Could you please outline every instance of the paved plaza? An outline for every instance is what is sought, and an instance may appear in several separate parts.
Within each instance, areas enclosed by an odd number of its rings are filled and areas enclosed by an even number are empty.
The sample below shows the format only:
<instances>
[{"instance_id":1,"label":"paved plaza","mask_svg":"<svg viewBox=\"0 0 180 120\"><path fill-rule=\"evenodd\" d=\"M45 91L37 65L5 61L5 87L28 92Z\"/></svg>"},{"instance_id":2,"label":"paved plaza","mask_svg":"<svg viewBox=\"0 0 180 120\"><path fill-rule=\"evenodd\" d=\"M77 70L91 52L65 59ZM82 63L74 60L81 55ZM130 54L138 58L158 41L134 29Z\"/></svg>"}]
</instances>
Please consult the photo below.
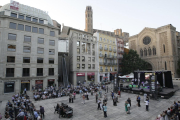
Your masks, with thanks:
<instances>
[{"instance_id":1,"label":"paved plaza","mask_svg":"<svg viewBox=\"0 0 180 120\"><path fill-rule=\"evenodd\" d=\"M89 100L85 100L85 104L82 104L82 99L78 93L76 96L76 100L75 98L74 103L69 103L69 97L63 97L59 98L36 101L35 102L32 96L32 92L28 92L28 93L36 108L38 110L40 105L44 107L45 109L45 116L44 120L56 120L60 118L59 117L57 113L54 114L54 105L55 107L57 103L63 103L67 104L71 107L73 108L73 115L75 115L71 118L61 118L59 119L65 120L67 119L72 120L105 120L103 119L112 120L155 120L156 116L161 113L173 104L174 101L180 100L180 90L178 90L175 94L174 96L169 99L159 99L158 101L150 99L149 111L145 111L145 104L143 101L143 96L139 96L141 97L141 107L137 107L136 103L137 105L136 99L137 95L135 94L128 93L122 92L122 95L120 99L119 97L119 103L117 103L117 106L113 106L113 102L110 95L110 91L108 94L107 111L107 116L109 117L105 118L103 116L103 111L101 110L97 110L97 105L95 102L95 96L93 96L89 95ZM131 114L126 114L124 104L128 97L131 98L131 105L132 103L131 110ZM3 95L0 97L4 97L4 100L0 103L0 111L3 115L6 102L5 98L6 98L10 100L11 100L11 96L10 94L8 95Z\"/></svg>"}]
</instances>

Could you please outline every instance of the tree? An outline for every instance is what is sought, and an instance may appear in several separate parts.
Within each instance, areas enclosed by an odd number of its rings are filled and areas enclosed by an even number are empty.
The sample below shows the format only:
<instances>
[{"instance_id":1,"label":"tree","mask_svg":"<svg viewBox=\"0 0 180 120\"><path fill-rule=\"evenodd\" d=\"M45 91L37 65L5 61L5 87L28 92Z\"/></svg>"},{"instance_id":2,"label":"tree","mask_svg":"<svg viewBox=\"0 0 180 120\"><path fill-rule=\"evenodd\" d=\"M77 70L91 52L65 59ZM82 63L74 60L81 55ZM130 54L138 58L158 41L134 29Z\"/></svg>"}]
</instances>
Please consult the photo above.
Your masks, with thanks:
<instances>
[{"instance_id":1,"label":"tree","mask_svg":"<svg viewBox=\"0 0 180 120\"><path fill-rule=\"evenodd\" d=\"M135 71L136 70L143 70L147 69L147 65L148 63L141 59L137 53L137 52L131 49L130 50L128 54L125 53L123 56L122 63L122 74L125 75Z\"/></svg>"},{"instance_id":2,"label":"tree","mask_svg":"<svg viewBox=\"0 0 180 120\"><path fill-rule=\"evenodd\" d=\"M179 76L180 74L180 58L177 63L177 70L176 71Z\"/></svg>"}]
</instances>

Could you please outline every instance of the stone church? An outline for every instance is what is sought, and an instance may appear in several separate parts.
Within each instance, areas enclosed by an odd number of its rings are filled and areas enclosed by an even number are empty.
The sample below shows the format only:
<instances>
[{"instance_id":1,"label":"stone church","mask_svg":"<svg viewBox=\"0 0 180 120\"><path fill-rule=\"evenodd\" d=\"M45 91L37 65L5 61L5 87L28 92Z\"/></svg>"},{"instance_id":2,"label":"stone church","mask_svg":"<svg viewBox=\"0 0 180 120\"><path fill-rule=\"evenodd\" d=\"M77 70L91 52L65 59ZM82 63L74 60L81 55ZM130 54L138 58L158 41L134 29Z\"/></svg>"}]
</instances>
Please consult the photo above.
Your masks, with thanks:
<instances>
[{"instance_id":1,"label":"stone church","mask_svg":"<svg viewBox=\"0 0 180 120\"><path fill-rule=\"evenodd\" d=\"M176 73L177 67L177 62L179 57L180 49L180 33L176 31L176 28L170 24L157 28L149 28L145 27L139 34L129 37L129 49L131 49L136 50L140 57L149 63L148 68L148 70L170 70L172 73L172 77L174 78L178 77L178 74Z\"/></svg>"}]
</instances>

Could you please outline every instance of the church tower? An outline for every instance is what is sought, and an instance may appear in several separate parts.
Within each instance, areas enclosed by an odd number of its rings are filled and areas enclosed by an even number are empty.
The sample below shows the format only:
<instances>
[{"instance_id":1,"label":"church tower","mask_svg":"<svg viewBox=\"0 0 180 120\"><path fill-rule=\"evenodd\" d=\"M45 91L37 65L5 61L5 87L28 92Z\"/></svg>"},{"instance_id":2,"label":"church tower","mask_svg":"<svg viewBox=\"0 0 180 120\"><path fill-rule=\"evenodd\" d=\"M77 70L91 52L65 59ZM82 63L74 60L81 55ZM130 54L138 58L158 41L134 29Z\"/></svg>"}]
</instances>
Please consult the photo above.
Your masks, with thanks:
<instances>
[{"instance_id":1,"label":"church tower","mask_svg":"<svg viewBox=\"0 0 180 120\"><path fill-rule=\"evenodd\" d=\"M85 30L86 32L93 33L93 14L92 7L90 6L86 6L85 17Z\"/></svg>"}]
</instances>

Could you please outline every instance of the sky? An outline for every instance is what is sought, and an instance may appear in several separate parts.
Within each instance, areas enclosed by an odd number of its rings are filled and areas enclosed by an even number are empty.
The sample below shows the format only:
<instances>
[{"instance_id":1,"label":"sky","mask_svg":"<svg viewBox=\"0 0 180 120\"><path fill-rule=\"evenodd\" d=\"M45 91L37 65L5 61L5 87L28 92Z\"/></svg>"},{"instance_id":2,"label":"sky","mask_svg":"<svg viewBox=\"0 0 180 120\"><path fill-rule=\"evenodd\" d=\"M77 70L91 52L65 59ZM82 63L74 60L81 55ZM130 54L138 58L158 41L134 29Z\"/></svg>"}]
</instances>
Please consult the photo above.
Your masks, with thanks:
<instances>
[{"instance_id":1,"label":"sky","mask_svg":"<svg viewBox=\"0 0 180 120\"><path fill-rule=\"evenodd\" d=\"M27 5L33 7L46 11L48 11L49 16L56 21L62 25L63 24L66 26L70 26L81 30L85 30L85 12L86 6L92 6L93 12L93 29L99 29L112 32L116 29L122 29L123 32L128 32L131 36L137 34L142 31L146 27L155 28L163 26L168 24L172 24L177 29L175 30L180 31L180 0L14 0L22 4ZM10 0L1 0L0 5L2 6L10 2Z\"/></svg>"}]
</instances>

